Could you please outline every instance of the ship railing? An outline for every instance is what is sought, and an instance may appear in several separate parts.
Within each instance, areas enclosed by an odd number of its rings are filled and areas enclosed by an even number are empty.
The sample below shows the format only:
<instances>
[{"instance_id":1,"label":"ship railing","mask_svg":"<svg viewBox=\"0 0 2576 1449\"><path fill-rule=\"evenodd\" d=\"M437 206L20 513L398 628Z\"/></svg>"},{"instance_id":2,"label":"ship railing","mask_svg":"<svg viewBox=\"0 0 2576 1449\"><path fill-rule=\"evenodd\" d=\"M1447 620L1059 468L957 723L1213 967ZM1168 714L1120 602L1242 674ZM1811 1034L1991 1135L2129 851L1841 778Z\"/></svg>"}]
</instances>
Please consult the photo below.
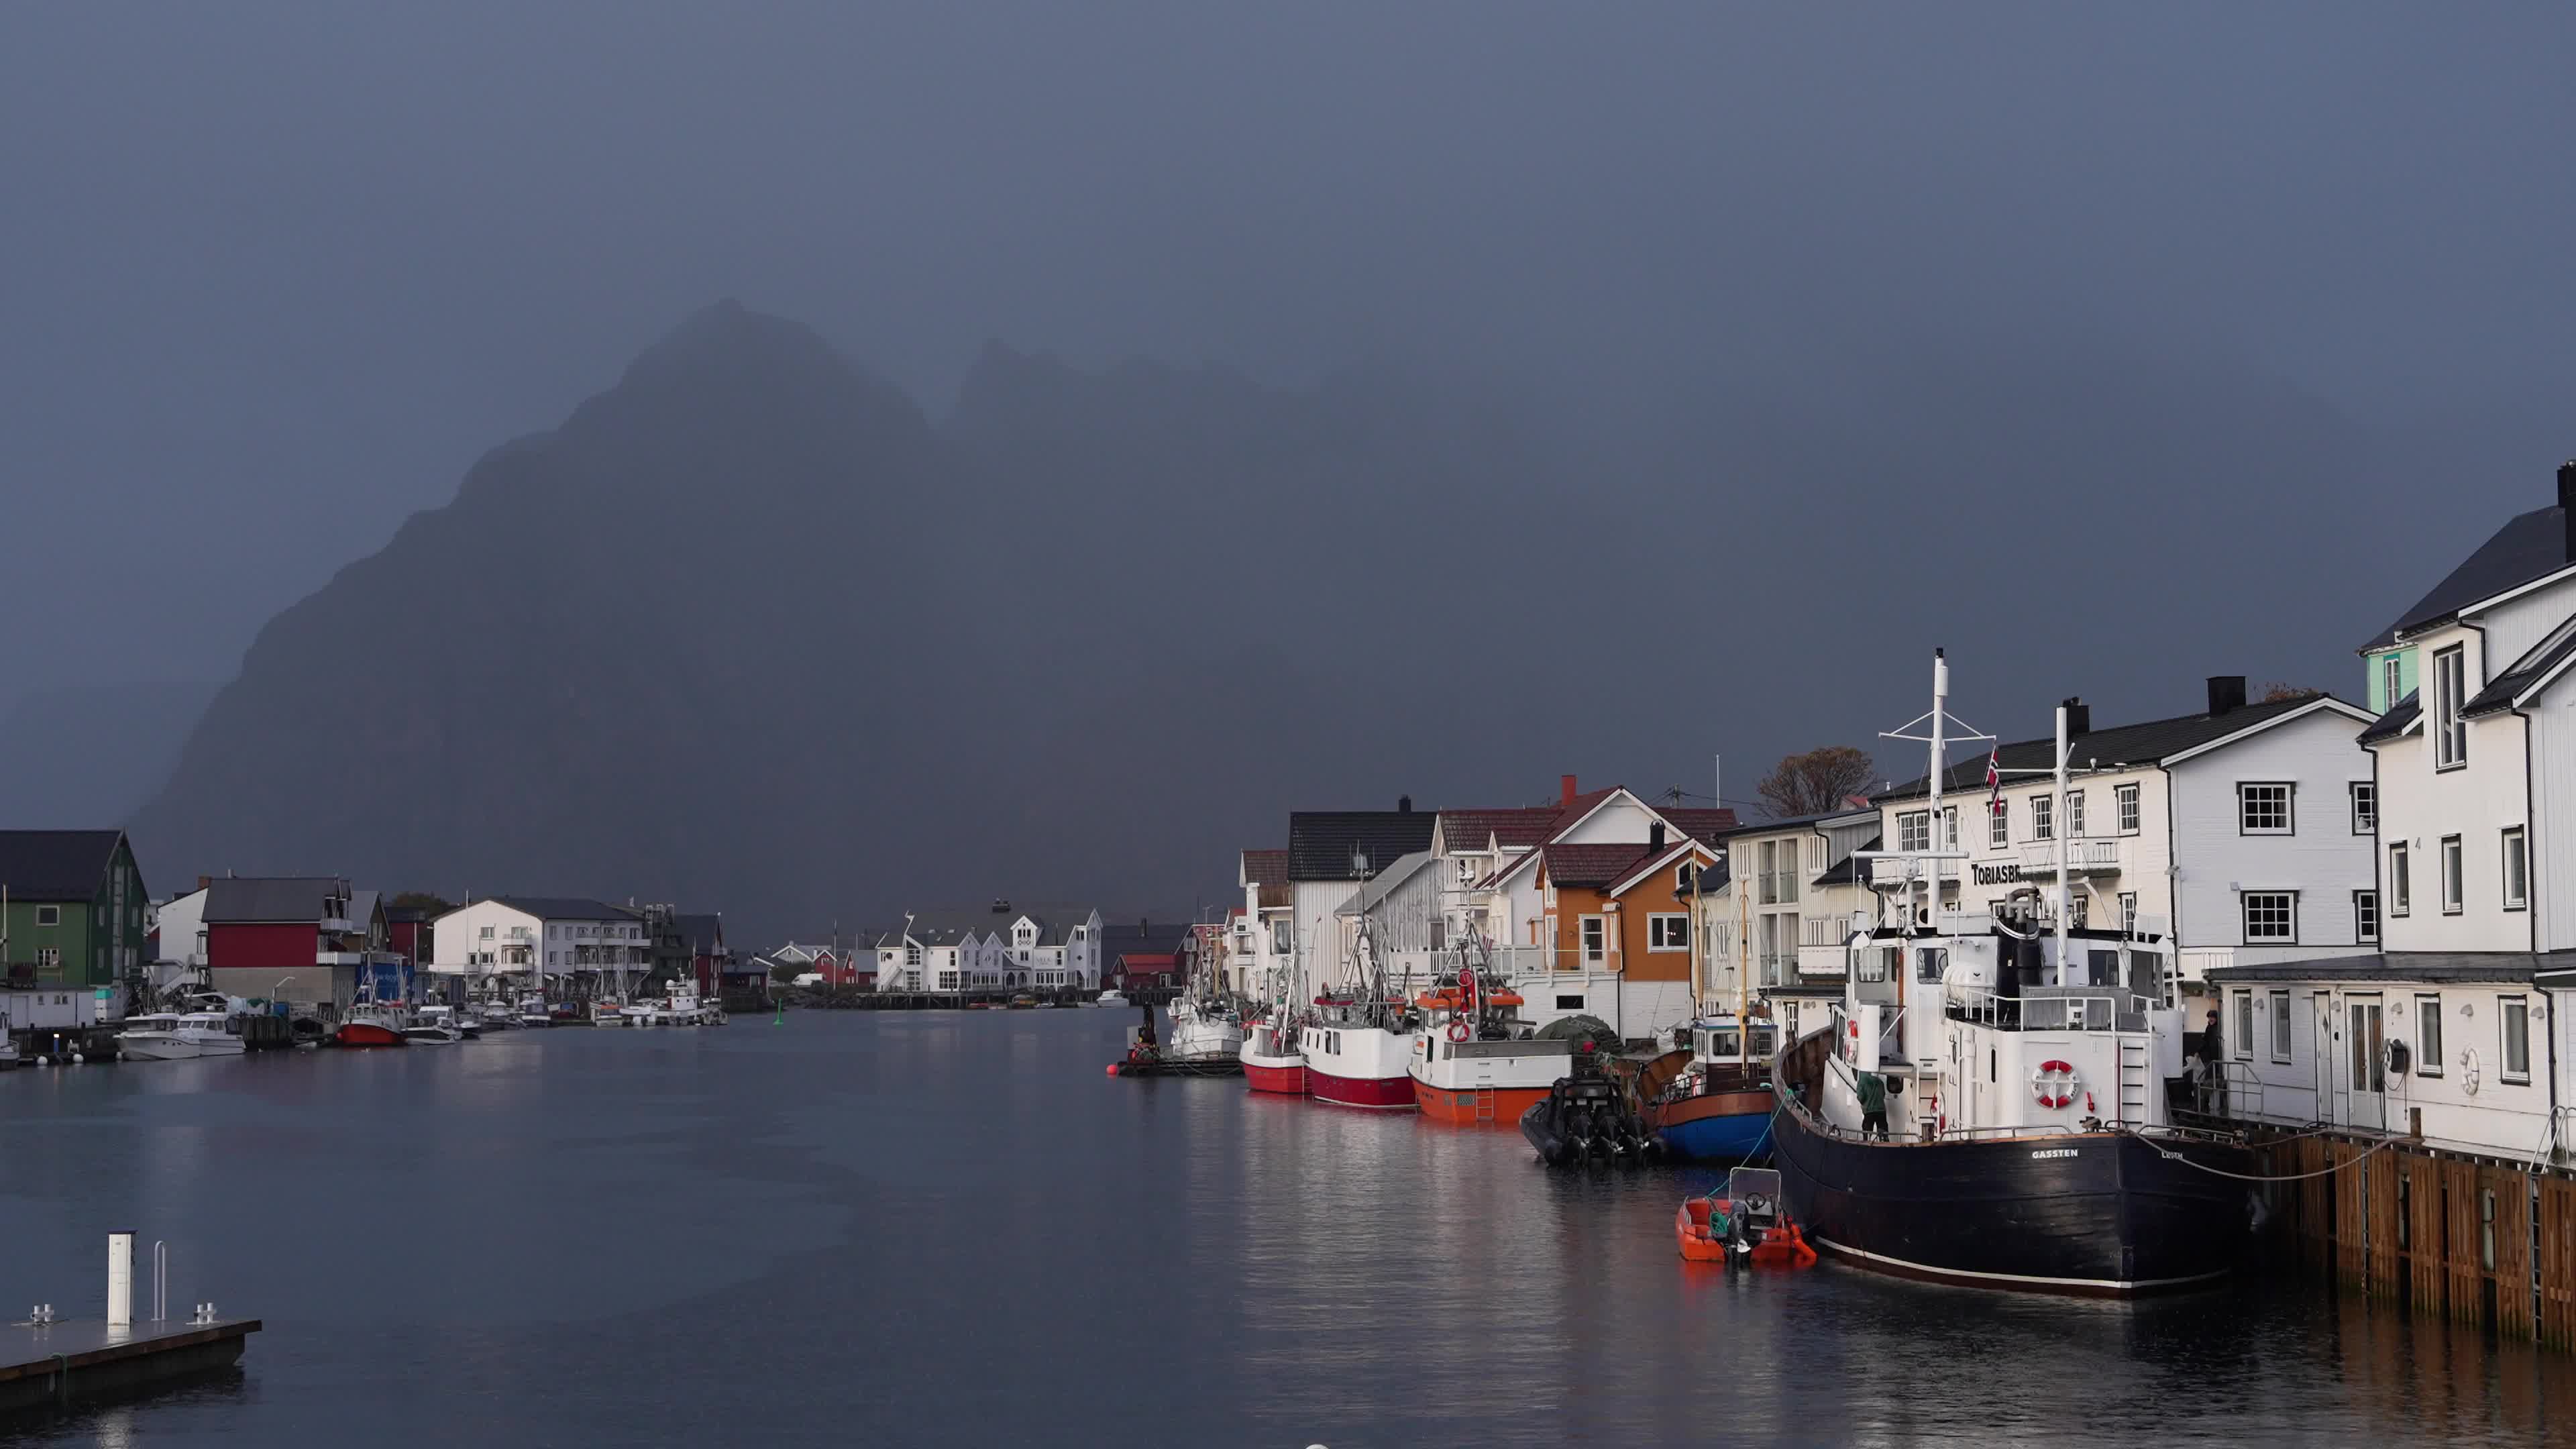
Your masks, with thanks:
<instances>
[{"instance_id":1,"label":"ship railing","mask_svg":"<svg viewBox=\"0 0 2576 1449\"><path fill-rule=\"evenodd\" d=\"M2051 1030L2106 1031L2142 1029L2148 1003L2133 993L2117 990L2033 987L2012 996L2002 995L1987 987L1950 987L1943 1013L1950 1019L2006 1030Z\"/></svg>"}]
</instances>

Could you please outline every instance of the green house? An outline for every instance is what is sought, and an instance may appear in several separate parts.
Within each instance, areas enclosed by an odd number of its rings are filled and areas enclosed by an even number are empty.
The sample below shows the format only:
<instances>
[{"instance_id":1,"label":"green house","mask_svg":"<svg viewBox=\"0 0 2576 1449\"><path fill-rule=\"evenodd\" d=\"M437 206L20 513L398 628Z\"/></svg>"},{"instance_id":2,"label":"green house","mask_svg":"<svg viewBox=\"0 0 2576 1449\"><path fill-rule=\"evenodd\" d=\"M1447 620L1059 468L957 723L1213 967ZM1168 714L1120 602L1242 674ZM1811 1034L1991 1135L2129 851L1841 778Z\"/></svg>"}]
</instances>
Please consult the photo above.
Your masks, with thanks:
<instances>
[{"instance_id":1,"label":"green house","mask_svg":"<svg viewBox=\"0 0 2576 1449\"><path fill-rule=\"evenodd\" d=\"M129 843L121 830L0 832L0 956L8 986L114 986L140 967L144 957L146 892Z\"/></svg>"}]
</instances>

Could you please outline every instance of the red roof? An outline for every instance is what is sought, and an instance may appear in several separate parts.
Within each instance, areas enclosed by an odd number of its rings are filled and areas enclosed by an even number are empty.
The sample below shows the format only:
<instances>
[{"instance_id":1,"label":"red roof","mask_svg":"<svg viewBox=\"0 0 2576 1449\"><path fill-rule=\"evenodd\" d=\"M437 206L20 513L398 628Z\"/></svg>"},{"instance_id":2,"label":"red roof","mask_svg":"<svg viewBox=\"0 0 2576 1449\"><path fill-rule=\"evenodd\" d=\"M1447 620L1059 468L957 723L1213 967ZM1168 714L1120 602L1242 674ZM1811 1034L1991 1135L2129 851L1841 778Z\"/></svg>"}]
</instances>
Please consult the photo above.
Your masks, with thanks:
<instances>
[{"instance_id":1,"label":"red roof","mask_svg":"<svg viewBox=\"0 0 2576 1449\"><path fill-rule=\"evenodd\" d=\"M1550 881L1560 887L1605 887L1623 878L1650 855L1644 843L1608 844L1556 844L1545 845L1543 866Z\"/></svg>"},{"instance_id":2,"label":"red roof","mask_svg":"<svg viewBox=\"0 0 2576 1449\"><path fill-rule=\"evenodd\" d=\"M1442 811L1441 815L1444 838L1451 849L1481 850L1492 840L1508 848L1524 848L1544 842L1562 808L1552 806Z\"/></svg>"},{"instance_id":3,"label":"red roof","mask_svg":"<svg viewBox=\"0 0 2576 1449\"><path fill-rule=\"evenodd\" d=\"M1678 832L1705 842L1714 841L1719 834L1734 828L1739 823L1732 808L1674 808L1658 809L1658 814Z\"/></svg>"},{"instance_id":4,"label":"red roof","mask_svg":"<svg viewBox=\"0 0 2576 1449\"><path fill-rule=\"evenodd\" d=\"M1282 884L1289 880L1289 852L1284 849L1248 849L1242 852L1242 879L1248 883L1267 884Z\"/></svg>"}]
</instances>

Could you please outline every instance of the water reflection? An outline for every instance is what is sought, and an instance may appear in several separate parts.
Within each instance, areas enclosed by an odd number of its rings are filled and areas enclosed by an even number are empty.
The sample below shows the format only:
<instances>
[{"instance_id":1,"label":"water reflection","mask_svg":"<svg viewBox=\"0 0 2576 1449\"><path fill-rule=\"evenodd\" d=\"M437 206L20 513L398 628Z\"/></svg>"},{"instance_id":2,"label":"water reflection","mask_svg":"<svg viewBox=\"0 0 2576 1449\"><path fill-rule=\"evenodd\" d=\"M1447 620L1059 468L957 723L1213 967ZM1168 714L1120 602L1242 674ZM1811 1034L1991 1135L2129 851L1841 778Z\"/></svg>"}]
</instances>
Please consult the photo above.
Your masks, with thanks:
<instances>
[{"instance_id":1,"label":"water reflection","mask_svg":"<svg viewBox=\"0 0 2576 1449\"><path fill-rule=\"evenodd\" d=\"M1510 1128L1465 1128L1250 1095L1235 1081L1112 1081L1124 1013L805 1014L700 1033L522 1032L444 1049L100 1068L0 1078L10 1175L0 1187L1 1292L93 1310L109 1221L174 1241L174 1304L211 1296L269 1322L231 1392L151 1400L42 1431L64 1441L333 1442L362 1421L375 1444L1172 1442L1308 1444L2034 1441L2161 1445L2178 1437L2278 1443L2373 1434L2519 1446L2576 1417L2572 1360L2277 1283L2136 1306L1987 1296L1847 1271L1750 1272L1681 1263L1671 1237L1674 1205L1713 1173L1550 1173Z\"/></svg>"}]
</instances>

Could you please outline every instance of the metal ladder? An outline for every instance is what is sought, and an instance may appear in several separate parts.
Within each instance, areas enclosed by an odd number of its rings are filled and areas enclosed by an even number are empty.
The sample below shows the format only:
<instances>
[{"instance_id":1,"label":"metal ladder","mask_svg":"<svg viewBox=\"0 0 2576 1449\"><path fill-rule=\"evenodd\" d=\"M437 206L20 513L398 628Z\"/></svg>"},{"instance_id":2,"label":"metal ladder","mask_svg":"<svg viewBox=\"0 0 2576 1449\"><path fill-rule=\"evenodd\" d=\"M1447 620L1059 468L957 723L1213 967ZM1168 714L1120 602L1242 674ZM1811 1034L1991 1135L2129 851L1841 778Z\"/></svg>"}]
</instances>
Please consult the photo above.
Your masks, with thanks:
<instances>
[{"instance_id":1,"label":"metal ladder","mask_svg":"<svg viewBox=\"0 0 2576 1449\"><path fill-rule=\"evenodd\" d=\"M2116 1122L2120 1125L2142 1126L2151 1124L2149 1093L2153 1077L2149 1040L2124 1037L2119 1041L2120 1075Z\"/></svg>"}]
</instances>

